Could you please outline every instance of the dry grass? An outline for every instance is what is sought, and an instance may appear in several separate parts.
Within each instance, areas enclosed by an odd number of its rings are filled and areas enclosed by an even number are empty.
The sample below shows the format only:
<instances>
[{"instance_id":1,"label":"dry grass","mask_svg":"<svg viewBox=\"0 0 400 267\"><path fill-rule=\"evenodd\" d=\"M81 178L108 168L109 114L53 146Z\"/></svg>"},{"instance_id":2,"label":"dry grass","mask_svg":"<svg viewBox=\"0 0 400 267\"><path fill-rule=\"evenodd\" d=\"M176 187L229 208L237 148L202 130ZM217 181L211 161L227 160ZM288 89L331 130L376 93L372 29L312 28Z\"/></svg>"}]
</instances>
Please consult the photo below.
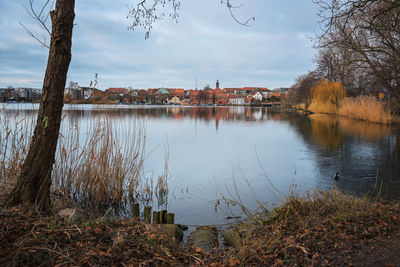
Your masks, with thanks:
<instances>
[{"instance_id":1,"label":"dry grass","mask_svg":"<svg viewBox=\"0 0 400 267\"><path fill-rule=\"evenodd\" d=\"M337 111L337 107L333 103L327 102L320 102L314 101L310 104L309 109L310 111L314 113L318 113L335 114Z\"/></svg>"},{"instance_id":2,"label":"dry grass","mask_svg":"<svg viewBox=\"0 0 400 267\"><path fill-rule=\"evenodd\" d=\"M391 231L398 229L398 215L400 208L399 204L387 205L369 200L367 197L359 198L334 190L326 192L313 192L303 196L291 196L280 206L271 211L269 219L261 222L252 221L239 224L234 231L240 233L240 245L231 249L230 253L226 253L231 259L246 265L263 265L294 266L302 265L306 266L325 265L329 262L333 266L343 264L343 259L357 262L357 257L349 258L352 254L350 249L360 247L369 241L374 242L374 237L386 236L390 235Z\"/></svg>"},{"instance_id":3,"label":"dry grass","mask_svg":"<svg viewBox=\"0 0 400 267\"><path fill-rule=\"evenodd\" d=\"M145 128L144 123L134 119L129 126L114 125L110 113L106 119L91 122L86 140L82 140L81 130L76 126L60 136L52 175L53 179L52 186L53 204L58 207L68 205L79 206L90 213L97 215L111 209L118 215L129 215L131 202L139 202L152 205L153 197L162 198L162 202L166 204L168 192L167 175L168 169L167 160L165 167L164 174L159 175L158 180L155 184L152 177L146 177L143 172L143 167L145 156ZM17 112L12 118L7 110L2 110L0 116L0 188L2 192L0 196L3 200L14 184L21 167L22 162L26 155L34 121L26 121L25 116L20 116Z\"/></svg>"},{"instance_id":4,"label":"dry grass","mask_svg":"<svg viewBox=\"0 0 400 267\"><path fill-rule=\"evenodd\" d=\"M27 121L19 116L19 113L15 113L12 117L10 114L5 114L7 110L1 110L0 113L0 191L2 192L0 195L0 200L2 203L7 194L14 184L27 152L29 137L33 131L32 125L32 121Z\"/></svg>"},{"instance_id":5,"label":"dry grass","mask_svg":"<svg viewBox=\"0 0 400 267\"><path fill-rule=\"evenodd\" d=\"M80 129L76 128L70 133L67 138L61 138L59 144L58 155L53 172L53 191L60 191L62 192L80 206L93 210L106 210L111 207L121 208L125 207L130 202L138 201L140 197L146 196L151 197L152 193L148 181L144 181L142 170L144 159L144 150L145 138L143 125L133 123L131 129L127 129L126 139L123 145L119 143L120 139L113 130L113 126L110 119L107 119L94 125L89 133L90 138L81 146L79 136Z\"/></svg>"},{"instance_id":6,"label":"dry grass","mask_svg":"<svg viewBox=\"0 0 400 267\"><path fill-rule=\"evenodd\" d=\"M383 102L377 101L374 97L368 96L360 96L356 98L345 98L340 102L340 106L338 112L339 115L347 117L371 122L387 124L391 123L392 119L389 111L385 109Z\"/></svg>"}]
</instances>

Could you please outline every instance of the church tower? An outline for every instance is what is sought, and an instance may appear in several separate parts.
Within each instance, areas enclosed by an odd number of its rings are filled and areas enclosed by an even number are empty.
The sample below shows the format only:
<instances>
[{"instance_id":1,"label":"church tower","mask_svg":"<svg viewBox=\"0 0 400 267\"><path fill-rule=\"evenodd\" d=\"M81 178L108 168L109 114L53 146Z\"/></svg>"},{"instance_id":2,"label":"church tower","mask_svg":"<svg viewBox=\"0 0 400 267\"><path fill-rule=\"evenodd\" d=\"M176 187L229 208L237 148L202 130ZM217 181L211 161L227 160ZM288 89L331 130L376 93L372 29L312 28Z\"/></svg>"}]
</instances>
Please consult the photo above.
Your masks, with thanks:
<instances>
[{"instance_id":1,"label":"church tower","mask_svg":"<svg viewBox=\"0 0 400 267\"><path fill-rule=\"evenodd\" d=\"M219 80L217 80L216 83L216 89L220 89L219 84Z\"/></svg>"}]
</instances>

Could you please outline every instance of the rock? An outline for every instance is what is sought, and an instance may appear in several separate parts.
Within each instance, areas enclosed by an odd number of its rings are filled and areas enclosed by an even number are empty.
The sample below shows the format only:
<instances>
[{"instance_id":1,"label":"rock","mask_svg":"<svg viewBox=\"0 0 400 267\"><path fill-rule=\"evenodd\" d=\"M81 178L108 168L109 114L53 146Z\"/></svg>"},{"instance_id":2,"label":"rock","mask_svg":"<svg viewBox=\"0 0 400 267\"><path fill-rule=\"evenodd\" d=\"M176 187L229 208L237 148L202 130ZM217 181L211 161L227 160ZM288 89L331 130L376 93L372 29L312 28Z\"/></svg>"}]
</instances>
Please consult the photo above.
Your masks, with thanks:
<instances>
[{"instance_id":1,"label":"rock","mask_svg":"<svg viewBox=\"0 0 400 267\"><path fill-rule=\"evenodd\" d=\"M68 209L64 209L58 212L58 216L62 218L68 222L68 223L77 224L81 223L86 220L85 219L84 215L76 208L66 208Z\"/></svg>"},{"instance_id":2,"label":"rock","mask_svg":"<svg viewBox=\"0 0 400 267\"><path fill-rule=\"evenodd\" d=\"M175 238L178 241L182 241L184 236L183 232L177 225L173 224L161 224L157 226L159 227L159 228L165 231Z\"/></svg>"},{"instance_id":3,"label":"rock","mask_svg":"<svg viewBox=\"0 0 400 267\"><path fill-rule=\"evenodd\" d=\"M215 227L211 226L202 226L198 227L191 233L189 237L188 244L193 247L200 248L206 252L210 252L214 249L213 248L218 246L218 233Z\"/></svg>"},{"instance_id":4,"label":"rock","mask_svg":"<svg viewBox=\"0 0 400 267\"><path fill-rule=\"evenodd\" d=\"M241 237L237 229L231 229L225 233L224 238L224 243L229 246L237 247L241 245L242 242Z\"/></svg>"}]
</instances>

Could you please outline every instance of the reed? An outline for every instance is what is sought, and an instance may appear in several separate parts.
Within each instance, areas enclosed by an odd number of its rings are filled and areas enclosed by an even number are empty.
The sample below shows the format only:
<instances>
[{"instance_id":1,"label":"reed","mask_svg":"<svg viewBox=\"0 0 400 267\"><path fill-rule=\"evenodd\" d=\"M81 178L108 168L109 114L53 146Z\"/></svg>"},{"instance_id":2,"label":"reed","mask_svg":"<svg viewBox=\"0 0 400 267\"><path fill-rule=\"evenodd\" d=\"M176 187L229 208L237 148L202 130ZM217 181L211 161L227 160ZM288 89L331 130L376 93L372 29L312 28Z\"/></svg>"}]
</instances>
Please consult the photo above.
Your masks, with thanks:
<instances>
[{"instance_id":1,"label":"reed","mask_svg":"<svg viewBox=\"0 0 400 267\"><path fill-rule=\"evenodd\" d=\"M29 137L33 131L32 125L33 121L21 118L18 112L13 115L7 114L5 108L0 111L0 193L0 200L2 204L5 199L7 194L12 188L18 175L27 152Z\"/></svg>"},{"instance_id":2,"label":"reed","mask_svg":"<svg viewBox=\"0 0 400 267\"><path fill-rule=\"evenodd\" d=\"M102 121L95 122L88 135L89 137L83 145L79 139L80 129L76 127L66 138L62 137L59 143L57 160L53 170L53 191L60 191L78 205L87 210L98 211L104 211L110 208L121 211L127 211L130 204L152 196L151 182L147 181L142 172L145 152L144 148L145 142L144 125L139 123L133 123L131 128L126 130L123 137L117 135L111 120L106 118ZM124 143L119 142L124 139Z\"/></svg>"},{"instance_id":3,"label":"reed","mask_svg":"<svg viewBox=\"0 0 400 267\"><path fill-rule=\"evenodd\" d=\"M341 101L338 111L339 115L360 120L368 121L378 123L389 124L392 120L390 112L385 107L383 102L377 101L374 97L370 96L360 96L356 98L346 98Z\"/></svg>"},{"instance_id":4,"label":"reed","mask_svg":"<svg viewBox=\"0 0 400 267\"><path fill-rule=\"evenodd\" d=\"M53 204L58 207L68 205L78 206L95 215L102 214L106 211L113 210L115 215L130 215L130 208L132 203L139 202L149 205L153 200L153 196L166 199L168 194L167 178L168 167L166 158L164 174L160 174L156 186L152 178L145 175L143 169L145 157L145 144L146 138L144 122L134 118L129 126L122 126L115 123L111 114L107 114L99 119L93 120L89 123L87 137L78 126L60 133L55 163L53 167L51 192ZM22 116L17 113L4 110L0 110L0 186L1 192L0 199L2 203L14 185L27 151L34 124L34 116Z\"/></svg>"}]
</instances>

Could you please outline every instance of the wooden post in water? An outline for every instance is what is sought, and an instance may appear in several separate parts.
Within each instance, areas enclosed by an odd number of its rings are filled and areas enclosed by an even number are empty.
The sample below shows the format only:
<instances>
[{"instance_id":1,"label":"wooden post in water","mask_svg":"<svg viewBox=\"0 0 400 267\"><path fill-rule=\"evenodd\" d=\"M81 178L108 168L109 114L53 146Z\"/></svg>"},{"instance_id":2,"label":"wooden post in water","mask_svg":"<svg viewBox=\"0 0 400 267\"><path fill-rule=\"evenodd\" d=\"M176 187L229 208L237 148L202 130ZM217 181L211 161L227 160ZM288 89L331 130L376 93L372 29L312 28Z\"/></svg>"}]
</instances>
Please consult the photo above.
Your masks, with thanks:
<instances>
[{"instance_id":1,"label":"wooden post in water","mask_svg":"<svg viewBox=\"0 0 400 267\"><path fill-rule=\"evenodd\" d=\"M139 203L133 203L132 206L132 217L135 218L140 218L140 214Z\"/></svg>"},{"instance_id":2,"label":"wooden post in water","mask_svg":"<svg viewBox=\"0 0 400 267\"><path fill-rule=\"evenodd\" d=\"M162 224L166 224L167 222L167 210L162 210L161 212L160 219L160 223Z\"/></svg>"},{"instance_id":3,"label":"wooden post in water","mask_svg":"<svg viewBox=\"0 0 400 267\"><path fill-rule=\"evenodd\" d=\"M160 212L154 211L153 214L153 224L160 224Z\"/></svg>"},{"instance_id":4,"label":"wooden post in water","mask_svg":"<svg viewBox=\"0 0 400 267\"><path fill-rule=\"evenodd\" d=\"M143 218L145 223L150 223L151 221L151 215L152 207L150 206L146 206L145 208L144 206L144 211Z\"/></svg>"},{"instance_id":5,"label":"wooden post in water","mask_svg":"<svg viewBox=\"0 0 400 267\"><path fill-rule=\"evenodd\" d=\"M167 213L167 224L174 224L174 213Z\"/></svg>"}]
</instances>

